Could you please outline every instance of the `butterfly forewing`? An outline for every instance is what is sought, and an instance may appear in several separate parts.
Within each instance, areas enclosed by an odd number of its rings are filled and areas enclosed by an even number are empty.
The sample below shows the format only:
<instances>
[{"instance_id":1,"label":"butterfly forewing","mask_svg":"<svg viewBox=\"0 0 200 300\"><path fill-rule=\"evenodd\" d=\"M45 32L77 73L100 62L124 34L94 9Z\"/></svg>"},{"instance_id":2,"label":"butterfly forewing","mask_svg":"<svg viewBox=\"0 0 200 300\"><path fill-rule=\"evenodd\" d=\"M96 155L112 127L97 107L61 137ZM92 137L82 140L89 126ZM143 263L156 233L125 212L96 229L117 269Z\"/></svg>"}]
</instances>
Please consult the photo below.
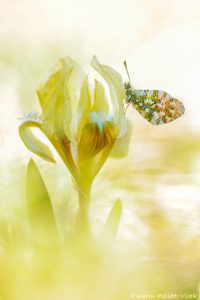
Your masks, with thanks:
<instances>
[{"instance_id":1,"label":"butterfly forewing","mask_svg":"<svg viewBox=\"0 0 200 300\"><path fill-rule=\"evenodd\" d=\"M154 125L158 125L170 122L178 118L183 115L185 110L183 104L178 100L174 98L167 93L163 91L159 90L132 90L132 96L129 95L129 102L131 102L137 111L147 120Z\"/></svg>"}]
</instances>

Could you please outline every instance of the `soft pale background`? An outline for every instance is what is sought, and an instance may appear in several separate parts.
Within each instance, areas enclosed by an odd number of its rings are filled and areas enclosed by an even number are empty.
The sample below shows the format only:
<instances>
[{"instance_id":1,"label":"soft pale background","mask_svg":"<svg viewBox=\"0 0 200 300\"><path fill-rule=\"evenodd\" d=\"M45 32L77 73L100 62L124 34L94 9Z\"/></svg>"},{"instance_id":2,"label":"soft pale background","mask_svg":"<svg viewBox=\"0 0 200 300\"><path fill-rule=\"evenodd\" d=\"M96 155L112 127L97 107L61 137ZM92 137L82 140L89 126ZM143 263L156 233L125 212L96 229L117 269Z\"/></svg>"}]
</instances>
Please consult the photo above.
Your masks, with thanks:
<instances>
[{"instance_id":1,"label":"soft pale background","mask_svg":"<svg viewBox=\"0 0 200 300\"><path fill-rule=\"evenodd\" d=\"M164 131L186 126L197 132L200 125L199 117L200 105L198 99L198 87L200 78L198 74L200 63L200 1L173 0L107 1L60 1L2 1L0 13L1 71L1 101L0 116L1 144L3 148L9 146L19 149L16 133L10 124L16 128L17 116L21 116L21 111L28 111L36 106L34 92L41 81L45 78L50 65L60 56L69 55L75 58L86 67L94 53L98 56L100 60L111 65L125 76L122 61L127 59L135 87L154 88L163 88L184 101L188 113L179 121L165 128ZM135 127L147 125L139 118L135 112L130 112L135 121ZM6 138L9 131L10 139Z\"/></svg>"},{"instance_id":2,"label":"soft pale background","mask_svg":"<svg viewBox=\"0 0 200 300\"><path fill-rule=\"evenodd\" d=\"M200 101L199 97L200 75L200 0L144 0L102 1L26 0L1 1L0 6L0 159L1 168L0 173L1 214L14 215L11 207L16 205L21 214L20 202L24 200L24 183L25 167L31 155L19 140L17 129L23 112L40 109L34 91L45 78L50 66L58 57L68 55L78 60L89 73L89 61L94 53L101 61L111 66L120 72L125 80L127 79L122 63L125 58L128 62L129 69L134 85L139 88L156 88L165 90L182 100L186 108L186 114L176 122L158 127L151 126L130 107L127 114L133 123L133 134L128 157L122 160L109 160L96 181L93 192L93 200L91 215L94 225L94 232L98 231L113 201L119 196L124 204L123 216L118 237L123 251L133 250L135 255L129 260L147 262L156 260L171 263L168 267L169 274L174 273L180 277L180 285L188 283L196 287L199 276L198 271L200 224L200 154ZM63 213L63 199L74 193L69 176L60 161L55 167L37 159L50 191L55 200L55 211L65 219L67 213ZM73 211L76 205L68 201L68 207ZM150 274L157 267L153 266ZM178 260L181 265L176 266ZM58 198L58 193L63 196Z\"/></svg>"}]
</instances>

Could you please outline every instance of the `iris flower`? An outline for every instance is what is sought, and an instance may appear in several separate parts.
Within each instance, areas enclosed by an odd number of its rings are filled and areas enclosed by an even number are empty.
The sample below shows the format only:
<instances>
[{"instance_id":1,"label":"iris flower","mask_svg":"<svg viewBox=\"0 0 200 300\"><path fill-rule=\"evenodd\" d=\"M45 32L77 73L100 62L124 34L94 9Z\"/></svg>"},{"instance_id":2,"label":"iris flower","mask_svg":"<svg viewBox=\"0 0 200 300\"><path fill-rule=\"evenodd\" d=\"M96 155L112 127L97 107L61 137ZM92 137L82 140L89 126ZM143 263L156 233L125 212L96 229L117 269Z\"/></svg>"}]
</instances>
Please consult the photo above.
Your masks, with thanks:
<instances>
[{"instance_id":1,"label":"iris flower","mask_svg":"<svg viewBox=\"0 0 200 300\"><path fill-rule=\"evenodd\" d=\"M100 64L95 56L94 56L91 62L92 67L99 73L108 86L109 93L106 93L104 86L101 82L95 79L93 88L89 85L88 78L77 63L69 57L60 59L55 69L46 82L37 92L42 111L41 118L28 117L19 127L19 133L22 140L28 149L44 159L51 162L55 162L51 150L32 133L31 128L36 127L40 129L52 144L60 156L72 175L79 195L80 215L81 222L88 226L88 209L92 182L106 160L117 140L120 149L120 142L126 135L126 123L123 102L125 98L125 92L123 82L120 74L107 65Z\"/></svg>"}]
</instances>

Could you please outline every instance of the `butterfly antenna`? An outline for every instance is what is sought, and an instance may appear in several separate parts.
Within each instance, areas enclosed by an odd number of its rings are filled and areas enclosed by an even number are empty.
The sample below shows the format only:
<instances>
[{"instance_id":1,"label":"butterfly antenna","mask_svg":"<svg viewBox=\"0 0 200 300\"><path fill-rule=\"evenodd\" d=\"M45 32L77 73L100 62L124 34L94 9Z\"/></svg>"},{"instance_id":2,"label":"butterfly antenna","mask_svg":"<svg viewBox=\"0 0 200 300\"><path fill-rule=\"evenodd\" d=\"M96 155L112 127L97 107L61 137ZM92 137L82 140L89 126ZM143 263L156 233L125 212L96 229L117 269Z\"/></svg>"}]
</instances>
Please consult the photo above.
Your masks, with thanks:
<instances>
[{"instance_id":1,"label":"butterfly antenna","mask_svg":"<svg viewBox=\"0 0 200 300\"><path fill-rule=\"evenodd\" d=\"M130 76L128 71L127 62L125 60L123 63L128 77L129 81L130 83L131 81Z\"/></svg>"}]
</instances>

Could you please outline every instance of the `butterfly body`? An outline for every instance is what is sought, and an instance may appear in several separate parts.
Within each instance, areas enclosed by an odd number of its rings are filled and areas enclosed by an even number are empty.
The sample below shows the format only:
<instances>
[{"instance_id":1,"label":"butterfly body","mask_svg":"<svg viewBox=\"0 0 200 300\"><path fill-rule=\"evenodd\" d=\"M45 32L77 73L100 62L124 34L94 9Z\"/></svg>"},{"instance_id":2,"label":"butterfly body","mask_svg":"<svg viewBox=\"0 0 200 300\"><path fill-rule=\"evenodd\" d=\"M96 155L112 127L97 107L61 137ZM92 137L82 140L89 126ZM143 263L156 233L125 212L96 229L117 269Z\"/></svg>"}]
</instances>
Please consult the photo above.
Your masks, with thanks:
<instances>
[{"instance_id":1,"label":"butterfly body","mask_svg":"<svg viewBox=\"0 0 200 300\"><path fill-rule=\"evenodd\" d=\"M124 84L126 95L126 101L132 104L137 111L149 122L154 125L158 125L170 122L178 118L183 115L185 110L183 104L178 100L174 98L166 92L161 90L142 90L134 89L130 82Z\"/></svg>"}]
</instances>

